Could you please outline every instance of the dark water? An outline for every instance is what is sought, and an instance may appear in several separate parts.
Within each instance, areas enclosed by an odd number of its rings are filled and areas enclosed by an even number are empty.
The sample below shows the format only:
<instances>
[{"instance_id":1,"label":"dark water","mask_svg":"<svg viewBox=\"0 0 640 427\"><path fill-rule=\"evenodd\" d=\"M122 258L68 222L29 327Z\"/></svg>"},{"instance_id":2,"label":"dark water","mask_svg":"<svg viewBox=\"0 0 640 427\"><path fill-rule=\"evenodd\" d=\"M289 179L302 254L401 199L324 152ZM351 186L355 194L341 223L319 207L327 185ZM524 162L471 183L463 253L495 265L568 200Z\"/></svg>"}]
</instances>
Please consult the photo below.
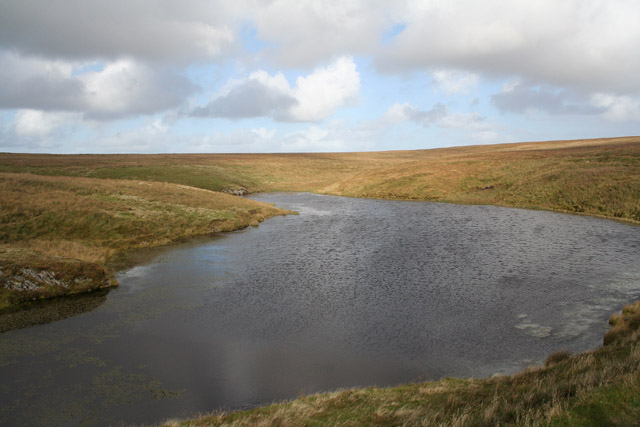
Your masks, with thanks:
<instances>
[{"instance_id":1,"label":"dark water","mask_svg":"<svg viewBox=\"0 0 640 427\"><path fill-rule=\"evenodd\" d=\"M260 199L299 211L301 215L273 218L254 228L159 252L149 261L120 274L120 286L91 312L48 324L0 334L0 422L5 425L81 425L154 422L218 408L242 408L340 387L393 384L445 376L485 376L516 371L531 363L540 363L550 353L564 348L579 352L600 345L608 316L640 295L640 228L603 220L542 212L478 206L362 200L305 194L260 195Z\"/></svg>"}]
</instances>

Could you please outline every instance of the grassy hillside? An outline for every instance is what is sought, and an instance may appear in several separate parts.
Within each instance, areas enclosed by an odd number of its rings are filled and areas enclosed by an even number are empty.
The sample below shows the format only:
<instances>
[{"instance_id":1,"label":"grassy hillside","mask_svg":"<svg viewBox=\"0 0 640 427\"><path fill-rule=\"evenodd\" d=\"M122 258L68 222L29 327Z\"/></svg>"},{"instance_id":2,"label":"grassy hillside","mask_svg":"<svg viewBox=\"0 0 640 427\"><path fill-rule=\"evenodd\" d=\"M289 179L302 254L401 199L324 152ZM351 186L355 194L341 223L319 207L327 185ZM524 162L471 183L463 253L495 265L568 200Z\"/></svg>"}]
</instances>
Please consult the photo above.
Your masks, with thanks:
<instances>
[{"instance_id":1,"label":"grassy hillside","mask_svg":"<svg viewBox=\"0 0 640 427\"><path fill-rule=\"evenodd\" d=\"M25 300L76 293L114 285L108 266L121 254L136 248L158 246L188 237L256 225L267 217L285 212L266 204L221 193L180 185L155 182L110 180L92 178L41 176L22 173L0 173L0 285L0 310Z\"/></svg>"},{"instance_id":2,"label":"grassy hillside","mask_svg":"<svg viewBox=\"0 0 640 427\"><path fill-rule=\"evenodd\" d=\"M611 317L612 330L605 336L604 346L592 352L572 356L565 352L559 352L550 356L543 367L533 367L521 373L510 376L497 376L486 379L450 379L383 389L370 387L302 397L295 400L242 412L213 414L187 421L169 421L164 426L200 426L221 425L244 426L330 425L349 426L369 425L480 426L515 425L586 426L637 425L640 418L640 302L623 307L623 312Z\"/></svg>"},{"instance_id":3,"label":"grassy hillside","mask_svg":"<svg viewBox=\"0 0 640 427\"><path fill-rule=\"evenodd\" d=\"M35 174L137 180L177 183L215 191L244 188L252 192L275 191L310 191L328 194L375 198L423 200L473 204L488 204L572 212L640 222L640 137L525 143L410 151L363 153L275 154L79 155L75 156L0 154L0 172L26 172Z\"/></svg>"}]
</instances>

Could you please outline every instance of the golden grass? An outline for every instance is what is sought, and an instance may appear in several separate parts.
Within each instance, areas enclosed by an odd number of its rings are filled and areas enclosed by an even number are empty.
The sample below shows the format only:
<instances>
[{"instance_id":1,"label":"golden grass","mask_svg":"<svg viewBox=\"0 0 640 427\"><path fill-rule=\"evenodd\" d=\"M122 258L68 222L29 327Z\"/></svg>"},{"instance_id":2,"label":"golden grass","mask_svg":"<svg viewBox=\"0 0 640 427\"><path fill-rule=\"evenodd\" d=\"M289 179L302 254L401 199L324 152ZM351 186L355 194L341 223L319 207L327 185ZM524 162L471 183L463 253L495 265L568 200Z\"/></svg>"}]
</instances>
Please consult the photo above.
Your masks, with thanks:
<instances>
[{"instance_id":1,"label":"golden grass","mask_svg":"<svg viewBox=\"0 0 640 427\"><path fill-rule=\"evenodd\" d=\"M640 222L640 137L541 142L464 147L429 150L358 153L285 154L188 154L154 155L50 155L0 154L0 172L27 172L45 175L60 175L170 182L212 190L244 188L254 192L267 191L308 191L345 196L392 199L427 200L472 204L486 204L551 210L614 218L636 223Z\"/></svg>"},{"instance_id":2,"label":"golden grass","mask_svg":"<svg viewBox=\"0 0 640 427\"><path fill-rule=\"evenodd\" d=\"M104 262L109 254L109 249L118 250L161 245L186 237L218 231L225 231L257 223L266 217L282 212L267 204L201 189L165 183L105 180L82 178L36 176L29 174L0 174L0 192L3 196L0 202L0 242L47 253L56 250L62 251L56 255L78 258L78 254L85 251L89 257L104 257L100 261Z\"/></svg>"}]
</instances>

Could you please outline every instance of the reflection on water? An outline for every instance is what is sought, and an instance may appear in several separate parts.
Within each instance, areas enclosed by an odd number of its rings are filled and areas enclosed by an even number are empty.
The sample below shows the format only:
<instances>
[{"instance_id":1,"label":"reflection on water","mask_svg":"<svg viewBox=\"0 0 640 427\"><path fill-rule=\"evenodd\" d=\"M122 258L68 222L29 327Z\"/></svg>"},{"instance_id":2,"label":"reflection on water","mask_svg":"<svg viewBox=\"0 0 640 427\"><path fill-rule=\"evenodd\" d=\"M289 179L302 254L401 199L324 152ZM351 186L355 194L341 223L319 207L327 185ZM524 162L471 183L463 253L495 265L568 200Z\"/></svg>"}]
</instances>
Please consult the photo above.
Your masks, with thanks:
<instances>
[{"instance_id":1,"label":"reflection on water","mask_svg":"<svg viewBox=\"0 0 640 427\"><path fill-rule=\"evenodd\" d=\"M15 310L6 312L0 314L0 333L9 331L43 324L65 319L94 309L106 301L106 296L109 290L99 290L94 292L57 298L35 301L27 303Z\"/></svg>"},{"instance_id":2,"label":"reflection on water","mask_svg":"<svg viewBox=\"0 0 640 427\"><path fill-rule=\"evenodd\" d=\"M277 217L252 228L164 251L119 274L120 287L107 294L106 301L92 311L53 323L0 334L0 425L99 425L125 423L151 423L219 408L242 408L295 397L299 394L354 386L385 385L450 376L484 376L515 371L531 363L541 363L550 352L562 349L580 351L600 345L609 314L640 295L640 228L603 220L550 213L490 207L351 199L305 194L260 195L259 199L301 212L299 216Z\"/></svg>"}]
</instances>

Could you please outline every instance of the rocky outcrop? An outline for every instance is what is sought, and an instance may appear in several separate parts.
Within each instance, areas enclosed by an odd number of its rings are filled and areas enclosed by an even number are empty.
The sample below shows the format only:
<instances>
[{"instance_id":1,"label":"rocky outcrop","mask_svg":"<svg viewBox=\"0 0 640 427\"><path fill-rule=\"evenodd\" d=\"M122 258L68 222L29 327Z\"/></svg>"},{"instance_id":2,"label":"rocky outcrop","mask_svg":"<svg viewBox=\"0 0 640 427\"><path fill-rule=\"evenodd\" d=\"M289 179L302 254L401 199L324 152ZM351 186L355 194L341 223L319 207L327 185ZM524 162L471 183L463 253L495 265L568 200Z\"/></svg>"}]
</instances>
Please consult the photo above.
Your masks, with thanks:
<instances>
[{"instance_id":1,"label":"rocky outcrop","mask_svg":"<svg viewBox=\"0 0 640 427\"><path fill-rule=\"evenodd\" d=\"M10 276L0 270L0 285L10 290L25 291L36 291L44 286L69 288L68 284L62 281L56 279L55 273L45 270L37 272L29 268L23 268L18 271L18 273Z\"/></svg>"},{"instance_id":2,"label":"rocky outcrop","mask_svg":"<svg viewBox=\"0 0 640 427\"><path fill-rule=\"evenodd\" d=\"M225 188L221 190L221 192L237 196L244 196L250 194L250 193L246 188L242 187L238 187L234 188Z\"/></svg>"},{"instance_id":3,"label":"rocky outcrop","mask_svg":"<svg viewBox=\"0 0 640 427\"><path fill-rule=\"evenodd\" d=\"M96 264L76 262L61 262L48 265L0 265L0 290L5 296L3 302L0 306L0 311L4 310L6 306L26 301L87 292L99 289L117 286L117 282L113 279L111 274L107 272L100 266Z\"/></svg>"}]
</instances>

